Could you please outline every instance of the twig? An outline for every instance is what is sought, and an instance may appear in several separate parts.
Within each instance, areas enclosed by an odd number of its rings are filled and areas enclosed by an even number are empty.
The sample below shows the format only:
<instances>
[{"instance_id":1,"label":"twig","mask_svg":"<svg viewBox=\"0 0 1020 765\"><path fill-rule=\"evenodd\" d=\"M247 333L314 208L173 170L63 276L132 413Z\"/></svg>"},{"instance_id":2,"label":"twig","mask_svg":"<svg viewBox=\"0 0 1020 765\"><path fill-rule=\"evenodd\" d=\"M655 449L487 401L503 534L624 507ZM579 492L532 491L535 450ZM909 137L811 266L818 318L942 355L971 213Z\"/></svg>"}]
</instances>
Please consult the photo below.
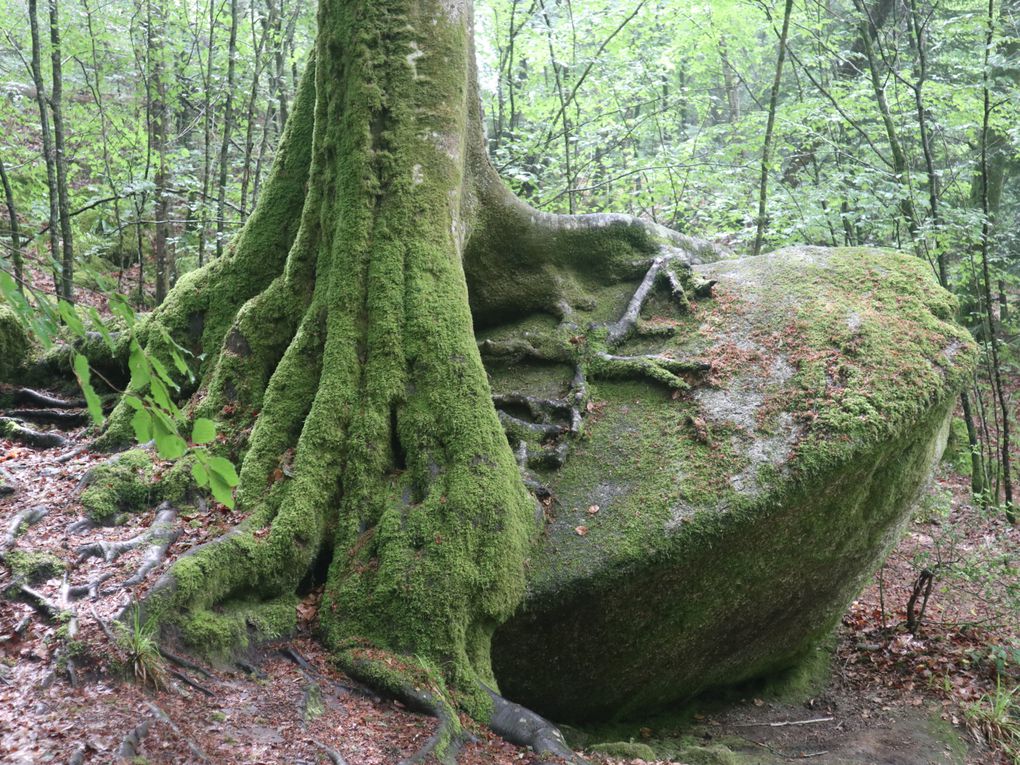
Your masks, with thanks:
<instances>
[{"instance_id":1,"label":"twig","mask_svg":"<svg viewBox=\"0 0 1020 765\"><path fill-rule=\"evenodd\" d=\"M761 726L776 727L782 727L796 725L803 725L820 723L833 721L836 718L830 717L817 718L793 721L768 722L737 724L733 727L757 727Z\"/></svg>"}]
</instances>

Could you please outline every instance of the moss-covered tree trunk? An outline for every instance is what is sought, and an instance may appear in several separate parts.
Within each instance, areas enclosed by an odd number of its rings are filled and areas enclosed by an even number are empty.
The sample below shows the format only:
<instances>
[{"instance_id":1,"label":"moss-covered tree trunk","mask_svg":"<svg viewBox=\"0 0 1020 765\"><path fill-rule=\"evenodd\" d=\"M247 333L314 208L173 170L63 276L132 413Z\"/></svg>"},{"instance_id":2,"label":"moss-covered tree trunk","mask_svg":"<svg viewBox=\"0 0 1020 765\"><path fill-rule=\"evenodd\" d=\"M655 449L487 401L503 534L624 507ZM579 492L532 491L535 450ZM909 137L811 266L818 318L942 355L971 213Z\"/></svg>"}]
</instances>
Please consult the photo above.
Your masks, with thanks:
<instances>
[{"instance_id":1,"label":"moss-covered tree trunk","mask_svg":"<svg viewBox=\"0 0 1020 765\"><path fill-rule=\"evenodd\" d=\"M318 565L330 560L319 620L325 640L348 670L392 688L406 686L416 670L432 677L430 695L485 720L507 711L491 690L490 637L522 599L528 550L537 529L535 509L493 403L473 327L540 310L550 312L571 332L569 317L591 280L637 280L693 248L683 236L622 216L553 216L533 211L507 193L485 156L475 81L470 0L321 0L316 50L295 101L271 177L246 227L224 257L183 279L142 331L150 352L161 354L168 334L204 358L192 409L246 434L237 502L251 514L240 528L180 560L147 597L146 611L194 645L227 647L245 642L252 630L268 637L293 625L296 591ZM678 384L672 360L619 357L600 351L589 359ZM128 407L113 413L106 438L111 443L130 433ZM624 322L596 335L610 342L630 326Z\"/></svg>"}]
</instances>

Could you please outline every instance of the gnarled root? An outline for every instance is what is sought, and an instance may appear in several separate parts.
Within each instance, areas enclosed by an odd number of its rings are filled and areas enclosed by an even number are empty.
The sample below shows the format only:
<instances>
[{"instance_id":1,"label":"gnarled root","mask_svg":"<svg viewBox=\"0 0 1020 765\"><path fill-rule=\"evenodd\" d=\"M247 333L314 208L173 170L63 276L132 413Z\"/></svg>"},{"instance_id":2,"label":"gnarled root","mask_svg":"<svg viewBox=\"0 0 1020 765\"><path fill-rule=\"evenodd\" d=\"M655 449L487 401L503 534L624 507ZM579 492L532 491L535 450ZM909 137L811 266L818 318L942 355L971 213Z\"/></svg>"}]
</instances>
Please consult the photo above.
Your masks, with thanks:
<instances>
[{"instance_id":1,"label":"gnarled root","mask_svg":"<svg viewBox=\"0 0 1020 765\"><path fill-rule=\"evenodd\" d=\"M557 727L536 713L520 705L506 699L487 687L483 686L493 701L493 712L489 725L496 734L512 744L529 747L543 758L551 758L543 762L569 763L571 765L586 765L586 761L575 754L567 745L562 734Z\"/></svg>"}]
</instances>

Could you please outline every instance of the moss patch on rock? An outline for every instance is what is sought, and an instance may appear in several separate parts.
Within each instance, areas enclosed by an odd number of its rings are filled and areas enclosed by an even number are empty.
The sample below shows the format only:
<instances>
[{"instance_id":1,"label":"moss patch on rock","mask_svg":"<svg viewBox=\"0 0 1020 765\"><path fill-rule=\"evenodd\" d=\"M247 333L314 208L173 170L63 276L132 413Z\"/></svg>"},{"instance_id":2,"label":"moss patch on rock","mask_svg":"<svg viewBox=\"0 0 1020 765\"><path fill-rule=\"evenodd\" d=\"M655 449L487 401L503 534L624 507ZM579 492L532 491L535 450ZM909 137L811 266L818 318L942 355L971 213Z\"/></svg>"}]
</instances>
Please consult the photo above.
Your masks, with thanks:
<instances>
[{"instance_id":1,"label":"moss patch on rock","mask_svg":"<svg viewBox=\"0 0 1020 765\"><path fill-rule=\"evenodd\" d=\"M657 760L656 751L646 744L630 742L608 742L594 745L590 747L591 751L607 755L613 757L618 757L630 759L636 759L649 762Z\"/></svg>"},{"instance_id":2,"label":"moss patch on rock","mask_svg":"<svg viewBox=\"0 0 1020 765\"><path fill-rule=\"evenodd\" d=\"M13 375L24 363L27 359L30 347L28 336L14 311L8 305L0 303L0 381L7 381L13 379Z\"/></svg>"},{"instance_id":3,"label":"moss patch on rock","mask_svg":"<svg viewBox=\"0 0 1020 765\"><path fill-rule=\"evenodd\" d=\"M89 519L105 525L116 525L123 522L128 514L147 511L163 500L179 503L186 500L194 485L190 472L190 459L179 460L164 474L160 474L151 454L143 449L134 449L122 453L109 462L96 466L89 474L79 499Z\"/></svg>"},{"instance_id":4,"label":"moss patch on rock","mask_svg":"<svg viewBox=\"0 0 1020 765\"><path fill-rule=\"evenodd\" d=\"M34 552L19 550L12 550L4 557L4 561L10 569L15 579L21 579L32 585L38 584L61 575L66 567L65 562L53 554L46 552Z\"/></svg>"},{"instance_id":5,"label":"moss patch on rock","mask_svg":"<svg viewBox=\"0 0 1020 765\"><path fill-rule=\"evenodd\" d=\"M902 530L906 512L944 446L951 406L975 359L974 347L965 331L950 322L956 306L916 258L878 250L797 248L754 259L725 261L695 269L705 278L718 280L713 301L675 319L685 331L656 341L659 352L712 364L705 383L682 395L645 382L600 382L593 396L600 404L563 469L544 476L555 497L543 547L532 556L526 606L496 633L493 662L504 692L555 719L576 720L634 716L674 703L710 688L734 685L795 666L829 633L847 603ZM490 368L497 391L505 373Z\"/></svg>"}]
</instances>

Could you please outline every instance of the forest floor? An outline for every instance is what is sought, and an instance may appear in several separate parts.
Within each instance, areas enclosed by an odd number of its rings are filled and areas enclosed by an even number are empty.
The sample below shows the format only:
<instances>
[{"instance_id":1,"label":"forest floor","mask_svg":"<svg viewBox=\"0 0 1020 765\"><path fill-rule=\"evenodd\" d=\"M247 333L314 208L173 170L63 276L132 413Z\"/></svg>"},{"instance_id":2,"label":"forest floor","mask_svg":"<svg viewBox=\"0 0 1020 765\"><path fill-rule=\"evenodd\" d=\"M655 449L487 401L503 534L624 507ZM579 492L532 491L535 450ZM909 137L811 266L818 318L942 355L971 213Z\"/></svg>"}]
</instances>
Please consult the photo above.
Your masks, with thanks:
<instances>
[{"instance_id":1,"label":"forest floor","mask_svg":"<svg viewBox=\"0 0 1020 765\"><path fill-rule=\"evenodd\" d=\"M393 764L414 753L434 731L436 722L379 697L339 673L313 638L318 593L312 592L299 605L300 631L291 641L264 646L239 666L215 668L185 660L147 663L160 687L145 686L131 675L130 629L115 627L115 617L182 553L232 527L243 517L215 504L177 517L180 534L157 569L138 587L120 586L142 563L149 546L142 544L111 562L78 554L85 545L137 537L152 526L156 510L134 515L123 526L71 530L82 517L77 488L86 471L106 458L83 449L86 434L80 429L68 432L65 446L39 450L0 440L0 479L15 490L0 499L0 551L46 553L56 558L19 600L0 600L0 762L15 765L42 763L260 763L265 765L340 762L356 765ZM640 743L684 754L671 762L747 765L805 761L825 765L1007 764L1019 761L987 743L997 718L989 711L999 669L1006 689L1018 685L1018 613L1009 610L1008 588L1020 586L1016 557L1020 530L971 503L967 481L944 465L917 509L911 527L874 581L849 608L838 633L827 682L795 705L762 693L691 709L671 719L613 731L627 756L588 753L594 763L639 763ZM535 762L532 754L476 729L477 740L461 753L464 765ZM904 628L911 593L924 570L935 572L926 608L914 635ZM36 522L9 529L17 513L43 505L49 511ZM0 593L14 580L10 554L0 568ZM70 587L93 582L93 592L75 601ZM579 744L596 745L599 733L579 736ZM927 580L923 578L914 611L919 612ZM1017 714L1020 698L1014 697L1005 714Z\"/></svg>"}]
</instances>

